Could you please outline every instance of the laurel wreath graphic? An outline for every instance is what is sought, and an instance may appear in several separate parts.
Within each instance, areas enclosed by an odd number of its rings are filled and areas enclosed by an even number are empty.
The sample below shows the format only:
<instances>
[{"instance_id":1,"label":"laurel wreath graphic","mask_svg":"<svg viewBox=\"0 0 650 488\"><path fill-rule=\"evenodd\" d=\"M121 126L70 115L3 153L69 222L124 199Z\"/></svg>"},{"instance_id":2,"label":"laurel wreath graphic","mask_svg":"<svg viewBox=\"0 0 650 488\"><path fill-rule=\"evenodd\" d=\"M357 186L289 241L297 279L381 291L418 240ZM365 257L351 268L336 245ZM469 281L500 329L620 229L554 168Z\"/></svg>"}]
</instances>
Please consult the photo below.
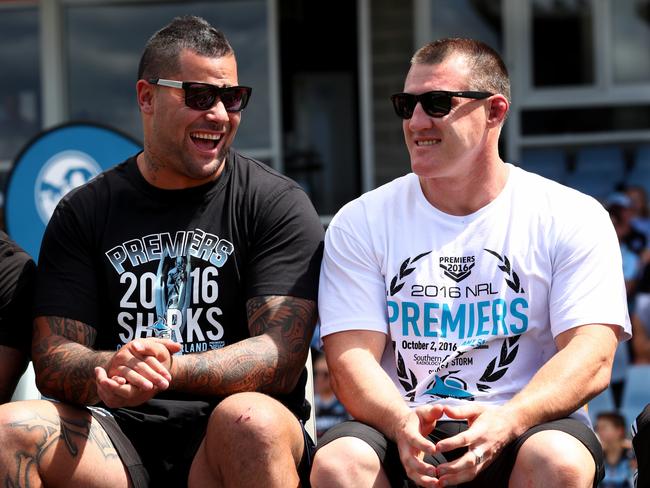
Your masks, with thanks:
<instances>
[{"instance_id":1,"label":"laurel wreath graphic","mask_svg":"<svg viewBox=\"0 0 650 488\"><path fill-rule=\"evenodd\" d=\"M518 345L516 345L521 335L517 335L512 337L504 339L499 356L495 358L489 363L479 381L487 383L495 382L502 378L508 370L509 366L514 360L518 352ZM483 392L488 390L492 387L483 383L477 383L478 390Z\"/></svg>"},{"instance_id":2,"label":"laurel wreath graphic","mask_svg":"<svg viewBox=\"0 0 650 488\"><path fill-rule=\"evenodd\" d=\"M406 396L410 401L414 401L415 395L415 390L418 384L417 378L412 370L406 368L404 360L399 351L397 351L395 341L392 341L393 348L397 353L397 372L399 380L402 386L407 393Z\"/></svg>"},{"instance_id":3,"label":"laurel wreath graphic","mask_svg":"<svg viewBox=\"0 0 650 488\"><path fill-rule=\"evenodd\" d=\"M502 264L497 267L512 279L505 278L507 285L517 293L523 293L524 291L520 284L520 280L518 276L514 270L512 270L510 262L506 255L502 256L496 252L488 249L483 249L498 258Z\"/></svg>"},{"instance_id":4,"label":"laurel wreath graphic","mask_svg":"<svg viewBox=\"0 0 650 488\"><path fill-rule=\"evenodd\" d=\"M390 296L393 296L401 290L404 285L403 279L414 271L416 267L408 267L417 261L431 252L429 251L424 253L420 254L413 258L408 258L404 261L402 263L398 274L392 278L390 286Z\"/></svg>"}]
</instances>

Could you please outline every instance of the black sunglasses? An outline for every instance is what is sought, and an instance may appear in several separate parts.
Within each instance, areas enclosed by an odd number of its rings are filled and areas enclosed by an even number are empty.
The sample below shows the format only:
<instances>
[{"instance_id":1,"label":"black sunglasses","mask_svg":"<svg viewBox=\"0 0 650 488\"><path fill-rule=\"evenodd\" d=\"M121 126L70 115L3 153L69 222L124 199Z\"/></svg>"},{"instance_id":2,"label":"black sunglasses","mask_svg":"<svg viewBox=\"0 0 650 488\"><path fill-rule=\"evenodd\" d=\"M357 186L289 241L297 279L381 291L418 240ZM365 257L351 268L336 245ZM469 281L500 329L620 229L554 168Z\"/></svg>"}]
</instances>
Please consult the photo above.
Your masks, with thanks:
<instances>
[{"instance_id":1,"label":"black sunglasses","mask_svg":"<svg viewBox=\"0 0 650 488\"><path fill-rule=\"evenodd\" d=\"M481 91L438 91L431 91L418 95L406 93L399 93L395 94L390 97L395 111L398 116L403 119L410 119L413 115L417 102L421 103L423 109L429 116L437 118L447 115L451 109L451 102L453 97L457 97L477 99L484 99L494 94Z\"/></svg>"},{"instance_id":2,"label":"black sunglasses","mask_svg":"<svg viewBox=\"0 0 650 488\"><path fill-rule=\"evenodd\" d=\"M220 87L210 84L197 82L181 81L157 78L147 80L151 84L168 87L183 89L185 92L185 104L192 109L202 111L208 110L214 106L219 99L222 102L227 112L239 112L245 108L251 96L252 88L244 86L234 86Z\"/></svg>"}]
</instances>

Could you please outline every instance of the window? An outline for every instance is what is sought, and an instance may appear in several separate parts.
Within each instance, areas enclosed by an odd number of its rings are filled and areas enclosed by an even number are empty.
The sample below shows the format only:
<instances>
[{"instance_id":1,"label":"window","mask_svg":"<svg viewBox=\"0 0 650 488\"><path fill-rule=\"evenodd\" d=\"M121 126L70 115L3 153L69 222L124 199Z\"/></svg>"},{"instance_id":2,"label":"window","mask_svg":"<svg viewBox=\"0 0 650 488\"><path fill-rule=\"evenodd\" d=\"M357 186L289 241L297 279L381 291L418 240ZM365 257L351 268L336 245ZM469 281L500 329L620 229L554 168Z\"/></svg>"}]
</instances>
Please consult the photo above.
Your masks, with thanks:
<instances>
[{"instance_id":1,"label":"window","mask_svg":"<svg viewBox=\"0 0 650 488\"><path fill-rule=\"evenodd\" d=\"M8 170L8 162L17 156L23 145L41 129L41 115L38 16L38 9L28 7L14 8L0 7L0 65L4 67L0 81L0 161L4 162L0 170Z\"/></svg>"},{"instance_id":2,"label":"window","mask_svg":"<svg viewBox=\"0 0 650 488\"><path fill-rule=\"evenodd\" d=\"M140 117L135 97L135 84L139 59L147 39L157 30L179 15L199 15L225 33L237 56L239 83L253 87L253 96L243 115L235 146L242 149L257 149L268 155L271 148L269 74L269 56L266 0L234 1L221 0L217 2L186 2L153 4L69 5L65 10L66 37L69 72L69 118L101 122L122 130L141 140L142 136Z\"/></svg>"},{"instance_id":3,"label":"window","mask_svg":"<svg viewBox=\"0 0 650 488\"><path fill-rule=\"evenodd\" d=\"M467 37L481 40L497 51L502 51L502 11L501 2L490 0L431 0L430 10L431 14L431 30L433 38L454 37Z\"/></svg>"},{"instance_id":4,"label":"window","mask_svg":"<svg viewBox=\"0 0 650 488\"><path fill-rule=\"evenodd\" d=\"M611 58L614 83L650 82L650 57L647 52L650 45L650 0L618 0L609 2L612 37L612 56Z\"/></svg>"},{"instance_id":5,"label":"window","mask_svg":"<svg viewBox=\"0 0 650 488\"><path fill-rule=\"evenodd\" d=\"M534 86L539 87L593 84L595 77L593 54L593 16L590 0L532 0L532 38L533 69L532 77Z\"/></svg>"}]
</instances>

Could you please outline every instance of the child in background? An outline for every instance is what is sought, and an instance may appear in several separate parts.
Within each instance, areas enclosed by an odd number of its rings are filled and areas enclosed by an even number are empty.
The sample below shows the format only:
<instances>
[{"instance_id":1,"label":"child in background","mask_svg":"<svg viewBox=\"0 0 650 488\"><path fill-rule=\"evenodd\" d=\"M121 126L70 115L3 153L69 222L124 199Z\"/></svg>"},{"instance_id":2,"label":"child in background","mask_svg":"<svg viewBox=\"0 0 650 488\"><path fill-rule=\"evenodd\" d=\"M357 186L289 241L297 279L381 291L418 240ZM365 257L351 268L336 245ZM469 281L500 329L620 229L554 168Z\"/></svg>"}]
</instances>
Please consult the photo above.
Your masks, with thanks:
<instances>
[{"instance_id":1,"label":"child in background","mask_svg":"<svg viewBox=\"0 0 650 488\"><path fill-rule=\"evenodd\" d=\"M329 371L323 352L312 350L313 358L315 404L317 437L320 438L328 429L345 420L350 418L345 408L336 397L330 385L329 378Z\"/></svg>"},{"instance_id":2,"label":"child in background","mask_svg":"<svg viewBox=\"0 0 650 488\"><path fill-rule=\"evenodd\" d=\"M603 448L605 459L605 476L603 480L599 485L599 488L633 488L633 474L635 467L634 454L630 446L630 442L626 437L625 421L622 415L614 412L603 412L598 415L595 430L601 442Z\"/></svg>"}]
</instances>

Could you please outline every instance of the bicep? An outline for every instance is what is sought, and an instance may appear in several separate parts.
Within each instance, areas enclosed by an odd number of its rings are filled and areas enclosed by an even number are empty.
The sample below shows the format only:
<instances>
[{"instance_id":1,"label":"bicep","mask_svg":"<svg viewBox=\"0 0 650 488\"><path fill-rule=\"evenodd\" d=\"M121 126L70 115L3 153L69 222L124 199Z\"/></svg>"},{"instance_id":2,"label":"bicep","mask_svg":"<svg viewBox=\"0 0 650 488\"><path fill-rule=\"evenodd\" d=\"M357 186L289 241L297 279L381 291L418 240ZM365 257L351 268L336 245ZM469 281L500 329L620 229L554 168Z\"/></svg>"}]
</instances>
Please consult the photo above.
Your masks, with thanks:
<instances>
[{"instance_id":1,"label":"bicep","mask_svg":"<svg viewBox=\"0 0 650 488\"><path fill-rule=\"evenodd\" d=\"M35 318L33 330L34 334L32 346L32 353L34 357L47 353L50 347L56 346L68 342L73 342L90 348L94 345L96 337L96 332L94 328L82 322L67 318L51 316L40 316Z\"/></svg>"},{"instance_id":2,"label":"bicep","mask_svg":"<svg viewBox=\"0 0 650 488\"><path fill-rule=\"evenodd\" d=\"M621 329L618 325L600 324L588 324L569 329L559 334L555 338L555 342L559 351L573 345L581 348L586 348L585 351L591 351L598 354L603 353L610 355L612 358L618 344L618 338L621 333Z\"/></svg>"},{"instance_id":3,"label":"bicep","mask_svg":"<svg viewBox=\"0 0 650 488\"><path fill-rule=\"evenodd\" d=\"M304 350L311 340L317 317L317 309L315 301L291 296L283 296L271 295L250 298L247 302L247 311L249 334L253 337L264 335L269 335L288 345L291 350Z\"/></svg>"},{"instance_id":4,"label":"bicep","mask_svg":"<svg viewBox=\"0 0 650 488\"><path fill-rule=\"evenodd\" d=\"M350 330L348 331L333 333L322 338L323 342L328 364L343 364L347 361L355 361L363 357L371 358L380 363L386 344L386 335L381 332L365 330Z\"/></svg>"}]
</instances>

